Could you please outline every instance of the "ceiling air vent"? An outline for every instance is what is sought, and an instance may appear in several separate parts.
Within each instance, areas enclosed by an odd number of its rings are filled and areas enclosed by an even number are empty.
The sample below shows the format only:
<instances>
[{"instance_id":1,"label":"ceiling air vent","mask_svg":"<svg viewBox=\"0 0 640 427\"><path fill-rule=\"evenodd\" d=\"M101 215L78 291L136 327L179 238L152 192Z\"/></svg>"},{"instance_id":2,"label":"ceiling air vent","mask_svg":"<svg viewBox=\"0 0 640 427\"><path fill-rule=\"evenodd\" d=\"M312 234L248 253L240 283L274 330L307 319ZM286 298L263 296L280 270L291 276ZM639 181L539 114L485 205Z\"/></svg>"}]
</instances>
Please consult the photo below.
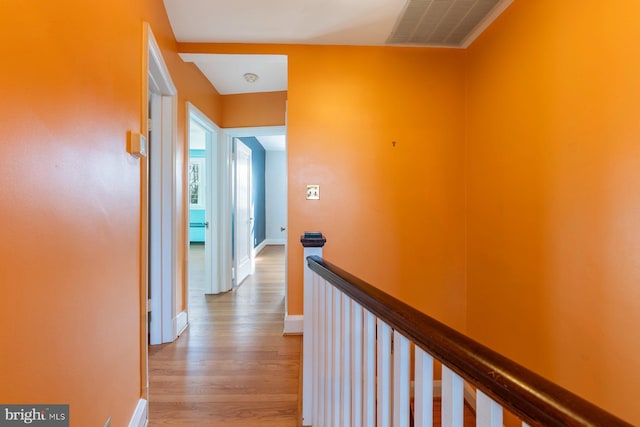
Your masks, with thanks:
<instances>
[{"instance_id":1,"label":"ceiling air vent","mask_svg":"<svg viewBox=\"0 0 640 427\"><path fill-rule=\"evenodd\" d=\"M466 47L498 16L511 4L512 0L409 0L406 5L395 26L393 31L387 40L387 44L462 47Z\"/></svg>"}]
</instances>

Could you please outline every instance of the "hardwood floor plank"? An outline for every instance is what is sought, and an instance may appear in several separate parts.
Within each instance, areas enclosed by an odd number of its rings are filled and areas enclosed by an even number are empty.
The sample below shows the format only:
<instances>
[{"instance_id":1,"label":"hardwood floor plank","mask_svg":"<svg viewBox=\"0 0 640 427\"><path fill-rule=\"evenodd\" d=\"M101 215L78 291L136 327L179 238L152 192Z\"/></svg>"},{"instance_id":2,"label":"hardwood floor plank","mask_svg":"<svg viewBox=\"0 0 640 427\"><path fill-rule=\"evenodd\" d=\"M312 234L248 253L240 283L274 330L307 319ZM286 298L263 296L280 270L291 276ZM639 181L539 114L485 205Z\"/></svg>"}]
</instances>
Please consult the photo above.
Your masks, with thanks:
<instances>
[{"instance_id":1,"label":"hardwood floor plank","mask_svg":"<svg viewBox=\"0 0 640 427\"><path fill-rule=\"evenodd\" d=\"M220 295L204 295L204 270L202 266L204 249L201 245L190 249L189 329L174 343L149 347L149 426L200 426L251 427L255 426L294 427L299 425L299 394L301 338L297 336L283 336L284 290L284 248L280 246L267 246L256 259L256 272L234 290Z\"/></svg>"}]
</instances>

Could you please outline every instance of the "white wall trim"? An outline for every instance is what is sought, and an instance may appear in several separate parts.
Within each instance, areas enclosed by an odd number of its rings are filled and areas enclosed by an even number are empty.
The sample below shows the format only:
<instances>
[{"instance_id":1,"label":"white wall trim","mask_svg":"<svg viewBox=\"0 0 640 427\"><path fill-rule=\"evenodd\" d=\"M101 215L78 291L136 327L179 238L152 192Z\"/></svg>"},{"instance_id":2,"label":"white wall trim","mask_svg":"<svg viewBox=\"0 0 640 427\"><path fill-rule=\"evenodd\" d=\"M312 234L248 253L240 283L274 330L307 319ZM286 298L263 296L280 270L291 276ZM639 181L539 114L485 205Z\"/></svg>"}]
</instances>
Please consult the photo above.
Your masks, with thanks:
<instances>
[{"instance_id":1,"label":"white wall trim","mask_svg":"<svg viewBox=\"0 0 640 427\"><path fill-rule=\"evenodd\" d=\"M302 335L304 328L304 315L291 315L285 314L283 335Z\"/></svg>"},{"instance_id":2,"label":"white wall trim","mask_svg":"<svg viewBox=\"0 0 640 427\"><path fill-rule=\"evenodd\" d=\"M188 315L187 311L181 311L176 318L176 336L180 336L186 329L188 325Z\"/></svg>"},{"instance_id":3,"label":"white wall trim","mask_svg":"<svg viewBox=\"0 0 640 427\"><path fill-rule=\"evenodd\" d=\"M224 129L230 136L235 137L267 136L272 135L286 135L286 126L266 126L264 127L236 128L228 128Z\"/></svg>"},{"instance_id":4,"label":"white wall trim","mask_svg":"<svg viewBox=\"0 0 640 427\"><path fill-rule=\"evenodd\" d=\"M222 229L220 221L224 218L220 196L221 186L220 137L221 131L218 125L191 103L187 101L187 112L189 122L194 121L207 131L206 150L206 178L210 185L205 187L206 194L205 199L207 216L205 220L209 222L209 226L205 231L206 235L205 256L205 294L215 294L227 290L222 266L223 262L222 255L225 250L225 241L219 237Z\"/></svg>"},{"instance_id":5,"label":"white wall trim","mask_svg":"<svg viewBox=\"0 0 640 427\"><path fill-rule=\"evenodd\" d=\"M227 134L227 130L222 129L218 134L218 192L219 202L218 234L220 242L219 251L220 263L218 288L212 293L216 293L232 289L235 278L234 266L232 260L232 213L233 209L232 196L232 149L233 137Z\"/></svg>"},{"instance_id":6,"label":"white wall trim","mask_svg":"<svg viewBox=\"0 0 640 427\"><path fill-rule=\"evenodd\" d=\"M149 164L151 169L149 179L151 183L149 209L149 268L153 273L150 278L151 298L150 344L170 343L174 338L175 294L176 280L174 275L177 271L177 256L176 237L177 233L176 208L177 208L175 170L175 145L177 138L177 100L176 89L149 24L145 23L143 29L147 43L148 62L146 71L148 75L150 88L146 98L150 98L149 92L153 93L151 105L153 139L149 140Z\"/></svg>"},{"instance_id":7,"label":"white wall trim","mask_svg":"<svg viewBox=\"0 0 640 427\"><path fill-rule=\"evenodd\" d=\"M147 426L147 422L148 414L147 415L148 407L147 400L143 399L140 399L135 409L129 424L129 427L143 427Z\"/></svg>"},{"instance_id":8,"label":"white wall trim","mask_svg":"<svg viewBox=\"0 0 640 427\"><path fill-rule=\"evenodd\" d=\"M253 249L254 253L254 257L262 251L266 246L273 245L279 245L281 246L286 244L286 239L264 239L258 246Z\"/></svg>"},{"instance_id":9,"label":"white wall trim","mask_svg":"<svg viewBox=\"0 0 640 427\"><path fill-rule=\"evenodd\" d=\"M285 245L287 241L286 237L281 239L265 239L265 245Z\"/></svg>"},{"instance_id":10,"label":"white wall trim","mask_svg":"<svg viewBox=\"0 0 640 427\"><path fill-rule=\"evenodd\" d=\"M259 245L254 248L253 249L253 257L255 258L267 245L268 244L266 239L259 244Z\"/></svg>"}]
</instances>

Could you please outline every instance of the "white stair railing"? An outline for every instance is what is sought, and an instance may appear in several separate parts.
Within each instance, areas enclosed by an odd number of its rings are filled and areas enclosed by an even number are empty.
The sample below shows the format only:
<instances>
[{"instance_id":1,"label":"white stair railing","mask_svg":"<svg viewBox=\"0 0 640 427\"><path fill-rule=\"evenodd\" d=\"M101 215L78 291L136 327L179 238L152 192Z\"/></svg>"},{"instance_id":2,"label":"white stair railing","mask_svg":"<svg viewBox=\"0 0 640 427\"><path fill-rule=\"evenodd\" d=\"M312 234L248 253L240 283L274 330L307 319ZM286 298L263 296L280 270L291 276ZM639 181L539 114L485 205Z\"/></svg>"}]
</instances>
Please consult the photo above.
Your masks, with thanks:
<instances>
[{"instance_id":1,"label":"white stair railing","mask_svg":"<svg viewBox=\"0 0 640 427\"><path fill-rule=\"evenodd\" d=\"M349 274L316 255L307 259L310 274L305 273L305 306L303 402L303 425L317 427L432 427L434 416L434 358L441 362L441 426L446 427L460 427L464 426L465 386L475 394L475 402L468 402L475 410L476 427L503 427L503 407L522 418L522 426L588 426L627 427L631 425L529 371Z\"/></svg>"}]
</instances>

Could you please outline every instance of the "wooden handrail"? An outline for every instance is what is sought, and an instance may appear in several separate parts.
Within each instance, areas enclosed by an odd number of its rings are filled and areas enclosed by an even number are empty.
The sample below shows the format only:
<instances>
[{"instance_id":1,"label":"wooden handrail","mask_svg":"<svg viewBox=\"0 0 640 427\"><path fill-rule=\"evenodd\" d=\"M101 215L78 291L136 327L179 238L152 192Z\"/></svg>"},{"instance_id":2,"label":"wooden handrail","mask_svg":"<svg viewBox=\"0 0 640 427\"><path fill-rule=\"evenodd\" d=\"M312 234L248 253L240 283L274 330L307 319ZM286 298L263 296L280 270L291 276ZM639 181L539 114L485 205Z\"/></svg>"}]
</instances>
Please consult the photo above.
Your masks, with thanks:
<instances>
[{"instance_id":1,"label":"wooden handrail","mask_svg":"<svg viewBox=\"0 0 640 427\"><path fill-rule=\"evenodd\" d=\"M633 426L578 396L436 320L317 256L309 256L307 260L309 268L394 329L409 339L494 400L532 426L575 426L628 427Z\"/></svg>"}]
</instances>

